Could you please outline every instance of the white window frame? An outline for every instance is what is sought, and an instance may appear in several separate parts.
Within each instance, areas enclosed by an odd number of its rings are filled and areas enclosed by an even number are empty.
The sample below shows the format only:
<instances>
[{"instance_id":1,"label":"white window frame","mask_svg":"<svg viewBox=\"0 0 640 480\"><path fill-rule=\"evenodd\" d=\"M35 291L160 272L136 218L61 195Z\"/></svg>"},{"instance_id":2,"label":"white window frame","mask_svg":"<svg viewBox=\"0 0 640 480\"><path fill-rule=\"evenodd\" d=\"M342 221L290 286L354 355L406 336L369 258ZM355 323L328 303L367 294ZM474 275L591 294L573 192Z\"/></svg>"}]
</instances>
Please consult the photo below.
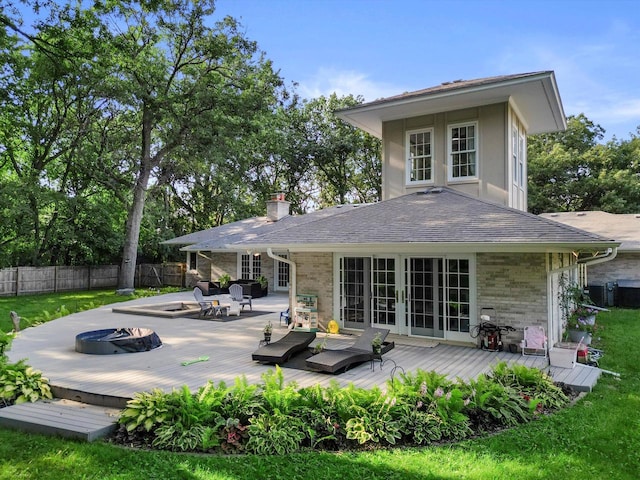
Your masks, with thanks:
<instances>
[{"instance_id":1,"label":"white window frame","mask_svg":"<svg viewBox=\"0 0 640 480\"><path fill-rule=\"evenodd\" d=\"M479 128L478 121L471 121L452 124L449 124L447 128L448 130L447 139L448 143L447 147L448 151L447 159L448 175L448 182L456 182L475 181L479 179L480 156L479 153ZM453 155L460 153L473 153L475 170L474 175L458 176L454 176ZM453 152L453 130L457 128L463 128L474 127L474 142L473 149L466 148L464 150Z\"/></svg>"},{"instance_id":2,"label":"white window frame","mask_svg":"<svg viewBox=\"0 0 640 480\"><path fill-rule=\"evenodd\" d=\"M424 128L423 129L419 129L407 131L405 137L405 181L406 185L426 185L434 183L434 128ZM428 133L430 138L429 145L430 151L429 155L423 155L419 157L411 157L411 145L410 141L411 135L421 134L423 133ZM412 164L414 158L420 158L425 161L429 162L428 168L430 172L430 178L421 180L413 180L412 175L413 171Z\"/></svg>"},{"instance_id":3,"label":"white window frame","mask_svg":"<svg viewBox=\"0 0 640 480\"><path fill-rule=\"evenodd\" d=\"M248 279L253 280L262 275L261 256L259 253L251 254L238 254L237 260L238 276L239 279Z\"/></svg>"}]
</instances>

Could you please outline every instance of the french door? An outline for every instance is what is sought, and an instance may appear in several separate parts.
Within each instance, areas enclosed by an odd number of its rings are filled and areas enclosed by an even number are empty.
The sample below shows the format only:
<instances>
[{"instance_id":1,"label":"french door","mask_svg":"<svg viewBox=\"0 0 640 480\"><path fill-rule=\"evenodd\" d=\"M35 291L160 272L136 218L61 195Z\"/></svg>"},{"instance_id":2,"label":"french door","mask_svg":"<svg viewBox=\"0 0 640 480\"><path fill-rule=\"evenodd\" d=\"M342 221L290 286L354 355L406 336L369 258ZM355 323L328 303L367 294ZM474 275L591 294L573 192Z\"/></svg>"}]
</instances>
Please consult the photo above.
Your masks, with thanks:
<instances>
[{"instance_id":1,"label":"french door","mask_svg":"<svg viewBox=\"0 0 640 480\"><path fill-rule=\"evenodd\" d=\"M290 275L290 266L288 263L279 261L280 260L274 260L274 291L288 291L289 287ZM277 255L283 258L288 258L288 253L279 253L278 251Z\"/></svg>"},{"instance_id":2,"label":"french door","mask_svg":"<svg viewBox=\"0 0 640 480\"><path fill-rule=\"evenodd\" d=\"M472 307L475 303L473 281L475 277L474 264L470 258L456 258L440 257L432 258L410 257L405 259L405 272L406 314L409 335L431 337L466 342L470 340L471 317Z\"/></svg>"},{"instance_id":3,"label":"french door","mask_svg":"<svg viewBox=\"0 0 640 480\"><path fill-rule=\"evenodd\" d=\"M394 333L462 341L468 341L474 302L472 282L475 277L474 264L471 258L398 256L341 257L339 266L340 278L340 316L346 328L364 328L371 325L386 328Z\"/></svg>"}]
</instances>

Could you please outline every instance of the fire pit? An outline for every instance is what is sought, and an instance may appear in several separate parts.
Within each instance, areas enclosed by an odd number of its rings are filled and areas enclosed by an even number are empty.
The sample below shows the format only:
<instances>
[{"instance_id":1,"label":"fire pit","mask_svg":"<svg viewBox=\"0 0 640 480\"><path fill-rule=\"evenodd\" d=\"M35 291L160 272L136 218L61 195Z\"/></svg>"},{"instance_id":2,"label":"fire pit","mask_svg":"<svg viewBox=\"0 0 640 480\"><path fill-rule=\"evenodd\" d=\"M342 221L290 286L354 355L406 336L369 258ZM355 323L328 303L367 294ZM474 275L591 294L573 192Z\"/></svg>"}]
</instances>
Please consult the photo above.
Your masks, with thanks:
<instances>
[{"instance_id":1,"label":"fire pit","mask_svg":"<svg viewBox=\"0 0 640 480\"><path fill-rule=\"evenodd\" d=\"M115 328L90 331L76 335L75 350L80 353L106 355L124 353L142 352L151 350L160 347L162 343L158 335L152 329L132 327L134 328Z\"/></svg>"}]
</instances>

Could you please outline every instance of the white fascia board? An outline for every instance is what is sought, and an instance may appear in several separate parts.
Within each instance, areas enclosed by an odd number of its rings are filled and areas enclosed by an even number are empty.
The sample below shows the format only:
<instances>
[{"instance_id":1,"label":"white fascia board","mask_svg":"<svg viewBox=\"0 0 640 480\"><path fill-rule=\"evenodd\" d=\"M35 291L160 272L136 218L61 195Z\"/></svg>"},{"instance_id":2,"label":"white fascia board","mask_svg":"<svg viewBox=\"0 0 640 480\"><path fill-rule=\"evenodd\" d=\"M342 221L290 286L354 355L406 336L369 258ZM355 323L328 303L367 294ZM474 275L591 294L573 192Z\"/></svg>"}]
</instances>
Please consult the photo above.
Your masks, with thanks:
<instances>
[{"instance_id":1,"label":"white fascia board","mask_svg":"<svg viewBox=\"0 0 640 480\"><path fill-rule=\"evenodd\" d=\"M362 244L312 244L246 245L242 247L234 245L233 250L245 251L249 249L256 251L266 251L268 247L275 251L284 251L305 253L314 252L348 253L359 254L365 253L395 254L459 253L531 253L574 252L578 251L585 252L592 252L615 247L620 244L614 242L598 243L593 242L577 243L542 243L538 244L532 243L493 243L459 242L407 243L377 244L366 243Z\"/></svg>"},{"instance_id":2,"label":"white fascia board","mask_svg":"<svg viewBox=\"0 0 640 480\"><path fill-rule=\"evenodd\" d=\"M506 102L515 101L523 111L532 110L528 116L536 126L529 134L544 133L548 131L564 131L566 127L566 119L553 72L544 72L539 75L513 79L500 82L433 93L418 94L387 101L382 101L336 112L336 116L353 125L379 138L382 138L382 122L428 114ZM544 96L546 101L542 104L539 96ZM550 125L546 128L541 128L542 125Z\"/></svg>"}]
</instances>

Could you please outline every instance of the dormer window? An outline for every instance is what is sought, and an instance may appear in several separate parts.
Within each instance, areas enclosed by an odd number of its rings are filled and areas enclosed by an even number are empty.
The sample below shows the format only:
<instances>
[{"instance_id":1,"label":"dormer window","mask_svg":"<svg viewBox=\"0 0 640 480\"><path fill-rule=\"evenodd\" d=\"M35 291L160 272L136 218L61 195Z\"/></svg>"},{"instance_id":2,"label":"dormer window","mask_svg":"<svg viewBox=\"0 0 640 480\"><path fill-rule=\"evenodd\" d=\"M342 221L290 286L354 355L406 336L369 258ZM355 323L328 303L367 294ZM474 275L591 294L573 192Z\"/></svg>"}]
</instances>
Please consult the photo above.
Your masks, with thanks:
<instances>
[{"instance_id":1,"label":"dormer window","mask_svg":"<svg viewBox=\"0 0 640 480\"><path fill-rule=\"evenodd\" d=\"M433 182L433 129L424 129L407 132L406 145L407 158L406 161L406 184L424 184Z\"/></svg>"},{"instance_id":2,"label":"dormer window","mask_svg":"<svg viewBox=\"0 0 640 480\"><path fill-rule=\"evenodd\" d=\"M448 165L450 181L476 179L478 178L478 126L477 122L471 122L469 123L449 125L449 158Z\"/></svg>"}]
</instances>

